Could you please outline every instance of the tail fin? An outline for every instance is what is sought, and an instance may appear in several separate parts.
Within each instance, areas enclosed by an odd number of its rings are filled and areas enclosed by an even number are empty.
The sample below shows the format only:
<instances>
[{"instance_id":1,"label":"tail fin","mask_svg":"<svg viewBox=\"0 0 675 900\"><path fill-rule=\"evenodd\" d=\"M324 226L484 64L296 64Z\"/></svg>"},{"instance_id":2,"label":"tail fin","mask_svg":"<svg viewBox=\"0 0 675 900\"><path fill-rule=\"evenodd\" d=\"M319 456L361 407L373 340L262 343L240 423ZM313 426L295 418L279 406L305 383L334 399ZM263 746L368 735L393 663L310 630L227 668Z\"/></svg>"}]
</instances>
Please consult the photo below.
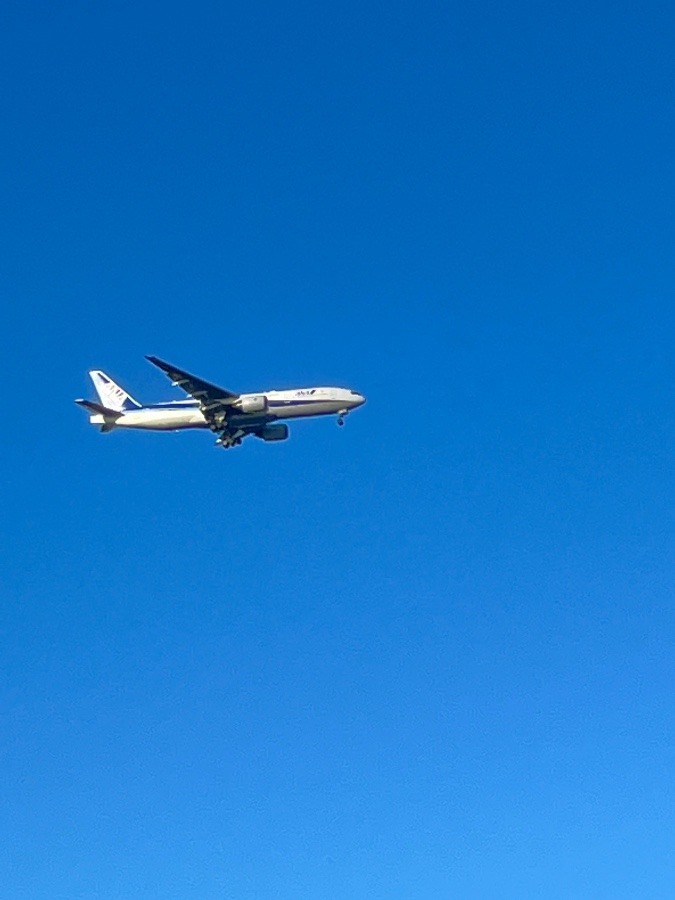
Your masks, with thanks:
<instances>
[{"instance_id":1,"label":"tail fin","mask_svg":"<svg viewBox=\"0 0 675 900\"><path fill-rule=\"evenodd\" d=\"M103 372L99 370L94 370L89 372L96 391L101 401L102 405L108 409L120 412L132 406L139 408L140 404Z\"/></svg>"}]
</instances>

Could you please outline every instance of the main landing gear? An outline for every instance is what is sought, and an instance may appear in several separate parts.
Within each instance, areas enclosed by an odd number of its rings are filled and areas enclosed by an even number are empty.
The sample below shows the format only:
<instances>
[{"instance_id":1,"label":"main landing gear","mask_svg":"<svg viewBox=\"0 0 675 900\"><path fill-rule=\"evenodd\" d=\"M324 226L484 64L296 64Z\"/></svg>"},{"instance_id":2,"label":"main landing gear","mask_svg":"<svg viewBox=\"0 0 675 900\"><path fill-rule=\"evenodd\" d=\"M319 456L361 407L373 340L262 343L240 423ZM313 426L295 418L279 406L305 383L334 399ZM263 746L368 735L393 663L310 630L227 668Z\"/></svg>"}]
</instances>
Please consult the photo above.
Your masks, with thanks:
<instances>
[{"instance_id":1,"label":"main landing gear","mask_svg":"<svg viewBox=\"0 0 675 900\"><path fill-rule=\"evenodd\" d=\"M221 434L216 441L216 445L225 449L240 445L244 436L244 432L240 430L233 433L226 431Z\"/></svg>"}]
</instances>

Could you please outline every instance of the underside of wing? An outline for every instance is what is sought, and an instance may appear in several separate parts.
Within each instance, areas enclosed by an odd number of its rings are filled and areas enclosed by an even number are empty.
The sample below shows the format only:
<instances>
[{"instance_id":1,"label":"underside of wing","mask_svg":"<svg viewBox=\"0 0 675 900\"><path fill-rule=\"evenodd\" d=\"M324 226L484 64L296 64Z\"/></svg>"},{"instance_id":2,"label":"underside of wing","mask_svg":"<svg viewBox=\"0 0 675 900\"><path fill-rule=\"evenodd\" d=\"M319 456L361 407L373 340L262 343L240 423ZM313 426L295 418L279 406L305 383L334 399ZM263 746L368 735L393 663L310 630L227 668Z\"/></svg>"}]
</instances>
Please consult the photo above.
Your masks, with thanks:
<instances>
[{"instance_id":1,"label":"underside of wing","mask_svg":"<svg viewBox=\"0 0 675 900\"><path fill-rule=\"evenodd\" d=\"M203 414L215 430L223 427L229 408L238 400L240 395L207 382L154 356L146 356L148 360L160 369L169 377L173 384L179 387L199 402Z\"/></svg>"}]
</instances>

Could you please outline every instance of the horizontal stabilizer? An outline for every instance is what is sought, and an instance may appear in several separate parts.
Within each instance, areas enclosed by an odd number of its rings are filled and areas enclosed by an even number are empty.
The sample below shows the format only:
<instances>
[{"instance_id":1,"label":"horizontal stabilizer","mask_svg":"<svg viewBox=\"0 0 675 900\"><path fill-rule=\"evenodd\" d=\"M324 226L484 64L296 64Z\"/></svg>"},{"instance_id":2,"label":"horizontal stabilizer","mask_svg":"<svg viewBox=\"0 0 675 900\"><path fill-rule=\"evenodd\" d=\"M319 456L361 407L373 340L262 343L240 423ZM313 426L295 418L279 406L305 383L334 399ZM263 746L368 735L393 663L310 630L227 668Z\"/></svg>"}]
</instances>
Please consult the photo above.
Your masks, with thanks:
<instances>
[{"instance_id":1,"label":"horizontal stabilizer","mask_svg":"<svg viewBox=\"0 0 675 900\"><path fill-rule=\"evenodd\" d=\"M91 412L114 420L118 419L123 413L122 411L114 410L93 401L78 399L74 402Z\"/></svg>"}]
</instances>

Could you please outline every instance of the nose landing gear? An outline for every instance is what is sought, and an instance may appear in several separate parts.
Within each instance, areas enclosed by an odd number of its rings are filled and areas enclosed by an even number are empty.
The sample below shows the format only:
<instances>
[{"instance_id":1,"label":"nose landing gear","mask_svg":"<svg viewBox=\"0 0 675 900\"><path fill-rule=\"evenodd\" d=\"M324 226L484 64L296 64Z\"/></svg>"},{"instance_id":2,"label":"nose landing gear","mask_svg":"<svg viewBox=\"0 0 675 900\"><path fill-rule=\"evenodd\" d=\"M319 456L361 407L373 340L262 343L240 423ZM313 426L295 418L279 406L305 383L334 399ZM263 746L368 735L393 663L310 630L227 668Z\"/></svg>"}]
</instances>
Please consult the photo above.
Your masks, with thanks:
<instances>
[{"instance_id":1,"label":"nose landing gear","mask_svg":"<svg viewBox=\"0 0 675 900\"><path fill-rule=\"evenodd\" d=\"M344 426L345 422L345 418L347 414L347 410L340 410L338 413L337 423L340 427Z\"/></svg>"}]
</instances>

